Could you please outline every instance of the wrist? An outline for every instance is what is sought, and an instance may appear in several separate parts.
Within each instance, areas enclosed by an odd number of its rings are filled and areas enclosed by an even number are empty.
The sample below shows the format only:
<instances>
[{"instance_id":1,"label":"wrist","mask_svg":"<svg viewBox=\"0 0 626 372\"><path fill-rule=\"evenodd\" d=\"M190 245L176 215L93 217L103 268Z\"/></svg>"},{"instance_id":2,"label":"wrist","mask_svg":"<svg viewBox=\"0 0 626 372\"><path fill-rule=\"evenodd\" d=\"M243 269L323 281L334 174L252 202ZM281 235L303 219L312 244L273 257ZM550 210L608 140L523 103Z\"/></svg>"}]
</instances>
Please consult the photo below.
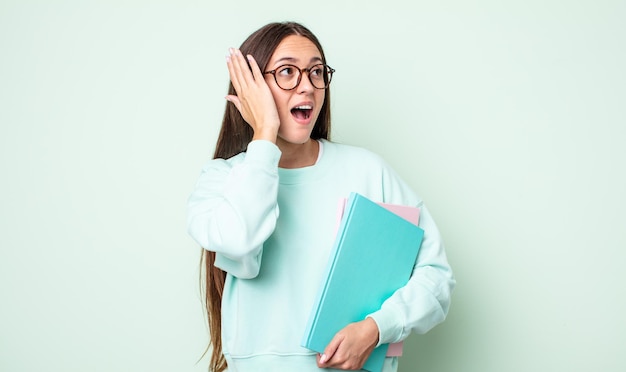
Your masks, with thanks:
<instances>
[{"instance_id":1,"label":"wrist","mask_svg":"<svg viewBox=\"0 0 626 372\"><path fill-rule=\"evenodd\" d=\"M366 317L364 321L364 322L367 326L367 330L368 338L369 338L373 341L373 345L378 345L380 337L378 326L374 319L370 317Z\"/></svg>"},{"instance_id":2,"label":"wrist","mask_svg":"<svg viewBox=\"0 0 626 372\"><path fill-rule=\"evenodd\" d=\"M251 139L256 140L267 140L273 143L276 143L277 137L277 132L278 132L277 128L261 128L254 130L253 138Z\"/></svg>"}]
</instances>

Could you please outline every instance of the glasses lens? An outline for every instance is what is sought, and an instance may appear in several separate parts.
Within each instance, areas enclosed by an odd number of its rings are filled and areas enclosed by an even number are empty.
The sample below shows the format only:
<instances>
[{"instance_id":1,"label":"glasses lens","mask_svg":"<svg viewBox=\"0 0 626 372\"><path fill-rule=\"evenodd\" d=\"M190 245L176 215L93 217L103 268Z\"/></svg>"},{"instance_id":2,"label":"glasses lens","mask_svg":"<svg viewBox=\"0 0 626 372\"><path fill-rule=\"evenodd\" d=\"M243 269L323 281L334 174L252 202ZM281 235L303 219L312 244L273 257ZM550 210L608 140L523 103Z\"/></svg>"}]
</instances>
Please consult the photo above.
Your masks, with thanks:
<instances>
[{"instance_id":1,"label":"glasses lens","mask_svg":"<svg viewBox=\"0 0 626 372\"><path fill-rule=\"evenodd\" d=\"M330 69L328 66L321 64L313 66L309 69L309 77L313 86L319 89L323 89L327 87L330 82L331 78L331 74Z\"/></svg>"},{"instance_id":2,"label":"glasses lens","mask_svg":"<svg viewBox=\"0 0 626 372\"><path fill-rule=\"evenodd\" d=\"M297 86L301 72L296 66L289 65L285 65L280 67L276 71L275 76L277 84L283 89L289 90L293 89Z\"/></svg>"}]
</instances>

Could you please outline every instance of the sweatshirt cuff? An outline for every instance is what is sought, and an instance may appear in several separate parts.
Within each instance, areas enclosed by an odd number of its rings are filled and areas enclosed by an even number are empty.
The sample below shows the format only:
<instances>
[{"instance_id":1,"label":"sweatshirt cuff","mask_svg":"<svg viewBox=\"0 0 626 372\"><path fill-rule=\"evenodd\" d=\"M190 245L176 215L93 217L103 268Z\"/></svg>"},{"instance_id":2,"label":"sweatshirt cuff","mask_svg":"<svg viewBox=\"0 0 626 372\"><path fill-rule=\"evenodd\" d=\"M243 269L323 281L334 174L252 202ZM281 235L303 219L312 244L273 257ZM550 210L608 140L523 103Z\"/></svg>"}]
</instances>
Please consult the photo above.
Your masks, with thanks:
<instances>
[{"instance_id":1,"label":"sweatshirt cuff","mask_svg":"<svg viewBox=\"0 0 626 372\"><path fill-rule=\"evenodd\" d=\"M268 166L277 167L279 161L282 154L279 148L273 143L269 141L265 140L256 140L249 143L247 148L245 160L247 162L251 162Z\"/></svg>"},{"instance_id":2,"label":"sweatshirt cuff","mask_svg":"<svg viewBox=\"0 0 626 372\"><path fill-rule=\"evenodd\" d=\"M379 341L376 347L377 347L383 344L390 343L399 342L402 334L402 325L397 322L401 319L401 312L389 304L386 307L367 316L371 318L376 322L379 330Z\"/></svg>"}]
</instances>

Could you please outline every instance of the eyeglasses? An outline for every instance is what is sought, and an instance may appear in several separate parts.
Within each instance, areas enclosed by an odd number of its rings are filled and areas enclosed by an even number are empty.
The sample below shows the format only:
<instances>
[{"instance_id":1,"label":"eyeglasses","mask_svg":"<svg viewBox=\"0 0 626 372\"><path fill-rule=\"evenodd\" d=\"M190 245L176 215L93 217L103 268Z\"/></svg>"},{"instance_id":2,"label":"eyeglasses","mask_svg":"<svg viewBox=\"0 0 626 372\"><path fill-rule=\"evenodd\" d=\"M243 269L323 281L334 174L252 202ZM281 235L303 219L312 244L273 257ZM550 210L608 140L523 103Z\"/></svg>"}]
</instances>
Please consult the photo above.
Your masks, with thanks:
<instances>
[{"instance_id":1,"label":"eyeglasses","mask_svg":"<svg viewBox=\"0 0 626 372\"><path fill-rule=\"evenodd\" d=\"M317 64L308 68L302 69L294 65L287 64L279 67L273 70L264 72L264 74L272 74L278 86L284 90L293 90L300 84L303 72L307 72L308 77L313 87L317 89L324 89L328 87L330 83L335 70L329 66L324 64Z\"/></svg>"}]
</instances>

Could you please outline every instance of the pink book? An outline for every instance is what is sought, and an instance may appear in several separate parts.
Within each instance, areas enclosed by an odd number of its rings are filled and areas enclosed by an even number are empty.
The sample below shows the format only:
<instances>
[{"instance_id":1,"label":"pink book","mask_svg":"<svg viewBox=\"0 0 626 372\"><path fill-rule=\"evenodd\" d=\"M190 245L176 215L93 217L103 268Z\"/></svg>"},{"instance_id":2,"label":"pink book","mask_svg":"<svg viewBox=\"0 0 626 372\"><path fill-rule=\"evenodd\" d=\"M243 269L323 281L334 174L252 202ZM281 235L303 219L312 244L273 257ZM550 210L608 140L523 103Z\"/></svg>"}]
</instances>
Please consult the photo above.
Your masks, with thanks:
<instances>
[{"instance_id":1,"label":"pink book","mask_svg":"<svg viewBox=\"0 0 626 372\"><path fill-rule=\"evenodd\" d=\"M381 203L377 203L380 205L408 221L418 226L420 212L419 208L408 206L395 204ZM403 341L389 344L387 356L391 357L402 356L403 348ZM339 227L343 214L347 200L346 198L340 199L338 210L336 227Z\"/></svg>"}]
</instances>

